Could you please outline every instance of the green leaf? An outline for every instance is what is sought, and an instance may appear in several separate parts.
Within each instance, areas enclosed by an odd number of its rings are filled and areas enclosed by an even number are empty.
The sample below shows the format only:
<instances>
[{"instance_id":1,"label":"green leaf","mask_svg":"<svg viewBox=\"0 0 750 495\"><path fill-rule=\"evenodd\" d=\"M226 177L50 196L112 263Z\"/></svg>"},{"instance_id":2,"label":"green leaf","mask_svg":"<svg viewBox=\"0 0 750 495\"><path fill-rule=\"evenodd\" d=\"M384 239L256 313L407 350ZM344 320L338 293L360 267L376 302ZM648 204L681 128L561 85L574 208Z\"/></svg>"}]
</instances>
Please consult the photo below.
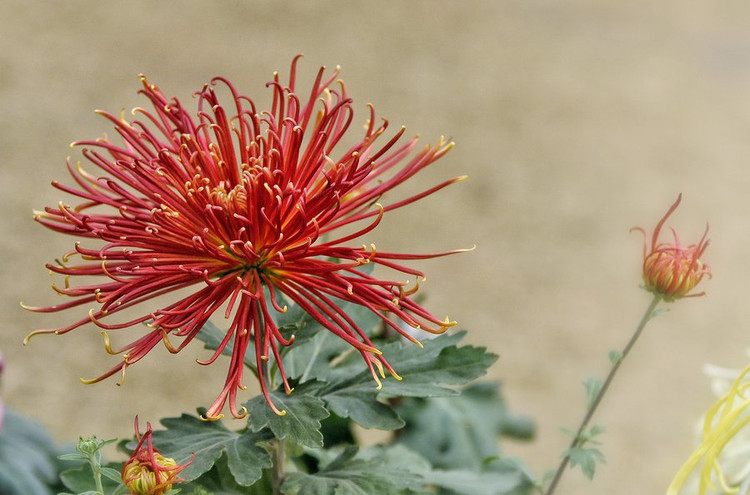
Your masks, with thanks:
<instances>
[{"instance_id":1,"label":"green leaf","mask_svg":"<svg viewBox=\"0 0 750 495\"><path fill-rule=\"evenodd\" d=\"M188 481L194 480L211 469L222 454L226 455L228 468L239 485L250 486L262 477L262 469L272 467L271 457L261 443L269 439L269 435L263 432L257 433L247 430L237 432L229 430L219 421L205 422L194 416L184 414L178 418L163 418L160 423L167 429L155 431L153 436L155 445L165 456L173 458L180 464L189 460L195 455L193 462L180 473L180 477Z\"/></svg>"},{"instance_id":2,"label":"green leaf","mask_svg":"<svg viewBox=\"0 0 750 495\"><path fill-rule=\"evenodd\" d=\"M388 451L375 449L357 455L356 446L345 450L335 459L313 474L297 472L288 474L282 487L282 492L289 495L361 495L380 494L385 495L405 493L406 490L420 490L423 484L422 472L424 465L416 466L408 462L396 462Z\"/></svg>"},{"instance_id":3,"label":"green leaf","mask_svg":"<svg viewBox=\"0 0 750 495\"><path fill-rule=\"evenodd\" d=\"M285 350L290 352L307 344L313 338L321 334L329 337L331 341L341 342L341 349L349 349L348 345L309 315L296 304L285 300L289 310L284 313L275 313L274 318L282 334L288 339L293 333L295 337L295 343ZM372 336L382 327L382 319L366 307L336 298L332 298L333 302L341 308L366 334ZM298 377L290 371L290 377Z\"/></svg>"},{"instance_id":4,"label":"green leaf","mask_svg":"<svg viewBox=\"0 0 750 495\"><path fill-rule=\"evenodd\" d=\"M488 457L499 455L497 438L502 434L527 439L534 435L534 425L528 418L515 416L509 412L500 392L499 383L477 383L466 387L458 396L405 400L397 410L406 421L406 427L398 434L397 441L422 455L437 467L449 469L479 469Z\"/></svg>"},{"instance_id":5,"label":"green leaf","mask_svg":"<svg viewBox=\"0 0 750 495\"><path fill-rule=\"evenodd\" d=\"M325 380L331 372L330 361L344 351L350 349L350 345L326 329L321 329L301 343L296 342L289 348L284 357L284 368L288 377L296 379L301 383L316 379Z\"/></svg>"},{"instance_id":6,"label":"green leaf","mask_svg":"<svg viewBox=\"0 0 750 495\"><path fill-rule=\"evenodd\" d=\"M601 390L602 385L602 381L596 378L591 377L584 380L583 384L585 388L586 392L586 396L587 406L590 407L594 402L598 396Z\"/></svg>"},{"instance_id":7,"label":"green leaf","mask_svg":"<svg viewBox=\"0 0 750 495\"><path fill-rule=\"evenodd\" d=\"M573 447L566 452L570 460L571 467L575 467L578 466L586 477L592 480L595 474L597 462L602 463L606 462L603 454L599 449L592 447Z\"/></svg>"},{"instance_id":8,"label":"green leaf","mask_svg":"<svg viewBox=\"0 0 750 495\"><path fill-rule=\"evenodd\" d=\"M276 438L281 439L288 438L295 443L314 448L323 446L323 437L320 432L321 424L320 420L328 417L329 413L324 406L324 402L320 398L307 394L304 384L290 395L277 391L272 391L270 395L276 407L287 412L282 416L275 414L267 404L263 396L257 396L245 404L249 412L251 428L257 432L267 427L271 430Z\"/></svg>"},{"instance_id":9,"label":"green leaf","mask_svg":"<svg viewBox=\"0 0 750 495\"><path fill-rule=\"evenodd\" d=\"M599 442L594 442L594 438L600 435L606 431L605 427L601 425L595 424L582 434L585 442L592 443L597 443Z\"/></svg>"},{"instance_id":10,"label":"green leaf","mask_svg":"<svg viewBox=\"0 0 750 495\"><path fill-rule=\"evenodd\" d=\"M623 353L621 351L617 350L610 350L608 354L609 359L612 365L616 365L617 364L621 361L623 357Z\"/></svg>"},{"instance_id":11,"label":"green leaf","mask_svg":"<svg viewBox=\"0 0 750 495\"><path fill-rule=\"evenodd\" d=\"M87 461L88 457L78 452L72 452L74 453L69 453L58 455L56 459L67 461Z\"/></svg>"},{"instance_id":12,"label":"green leaf","mask_svg":"<svg viewBox=\"0 0 750 495\"><path fill-rule=\"evenodd\" d=\"M331 411L342 417L349 418L365 428L373 428L383 430L394 430L404 427L404 421L392 407L379 401L376 392L366 393L348 393L344 390L330 393L324 393L322 397Z\"/></svg>"},{"instance_id":13,"label":"green leaf","mask_svg":"<svg viewBox=\"0 0 750 495\"><path fill-rule=\"evenodd\" d=\"M96 493L96 486L90 464L85 464L77 468L64 470L60 475L60 479L66 488L76 494L86 493L90 491ZM102 477L102 483L105 493L111 493L117 489L121 484L120 474L116 471L118 476L113 480L108 477ZM114 463L109 466L115 466ZM114 467L110 468L114 471Z\"/></svg>"},{"instance_id":14,"label":"green leaf","mask_svg":"<svg viewBox=\"0 0 750 495\"><path fill-rule=\"evenodd\" d=\"M649 315L649 320L657 317L670 311L670 309L665 307L661 307L654 310L650 316Z\"/></svg>"},{"instance_id":15,"label":"green leaf","mask_svg":"<svg viewBox=\"0 0 750 495\"><path fill-rule=\"evenodd\" d=\"M455 395L454 386L464 384L484 374L497 357L484 349L470 346L456 347L456 343L464 336L465 331L449 335L443 335L425 342L423 350L416 346L398 341L381 346L383 354L402 376L402 382L388 377L384 382L382 390L378 391L369 372L357 356L342 360L325 375L326 384L316 384L316 395L324 400L329 409L340 416L349 418L366 428L397 429L403 426L403 421L389 405L382 403L385 398L395 396L410 396L417 397Z\"/></svg>"},{"instance_id":16,"label":"green leaf","mask_svg":"<svg viewBox=\"0 0 750 495\"><path fill-rule=\"evenodd\" d=\"M447 471L435 470L426 474L425 479L427 483L450 490L455 493L463 495L491 495L508 494L528 484L527 480L521 472L510 472L506 473L496 472L479 472L468 470L451 470Z\"/></svg>"},{"instance_id":17,"label":"green leaf","mask_svg":"<svg viewBox=\"0 0 750 495\"><path fill-rule=\"evenodd\" d=\"M57 482L57 472L55 458L57 453L53 442L41 426L36 422L18 415L6 408L3 428L0 432L0 493L7 494L35 494L43 495L52 493L50 486Z\"/></svg>"},{"instance_id":18,"label":"green leaf","mask_svg":"<svg viewBox=\"0 0 750 495\"><path fill-rule=\"evenodd\" d=\"M487 352L486 348L469 346L458 347L454 346L467 332L462 331L449 335L445 335L425 341L423 348L401 342L395 342L382 347L383 354L394 366L403 379L401 381L391 380L384 381L382 394L397 396L426 397L453 395L457 393L452 386L465 384L485 374L487 370L497 359L497 355Z\"/></svg>"},{"instance_id":19,"label":"green leaf","mask_svg":"<svg viewBox=\"0 0 750 495\"><path fill-rule=\"evenodd\" d=\"M309 330L306 330L307 325L313 320L310 317L299 305L288 299L281 293L276 290L277 300L282 307L286 305L287 311L281 313L274 310L273 307L269 308L273 319L283 336L288 339L291 335L295 335L295 345L302 343L308 338L315 334Z\"/></svg>"},{"instance_id":20,"label":"green leaf","mask_svg":"<svg viewBox=\"0 0 750 495\"><path fill-rule=\"evenodd\" d=\"M227 456L225 452L215 463L212 468L197 479L191 482L178 485L186 495L267 495L273 492L271 484L271 473L270 469L264 469L262 477L251 486L243 486L237 483L229 469L227 462Z\"/></svg>"},{"instance_id":21,"label":"green leaf","mask_svg":"<svg viewBox=\"0 0 750 495\"><path fill-rule=\"evenodd\" d=\"M357 443L352 428L352 422L346 418L341 417L332 412L328 417L321 421L321 429L320 431L323 436L323 440L325 448L330 448L334 446L345 444L353 444ZM303 448L299 447L299 452L290 452L286 448L290 455L301 455Z\"/></svg>"},{"instance_id":22,"label":"green leaf","mask_svg":"<svg viewBox=\"0 0 750 495\"><path fill-rule=\"evenodd\" d=\"M320 324L299 306L277 291L277 299L281 306L287 305L287 311L282 313L277 312L270 308L272 316L284 337L289 338L293 333L295 336L295 343L288 350L294 349L300 346L319 333L332 335L334 339L339 340L327 329ZM380 317L364 306L332 297L332 301L338 306L368 335L372 335L383 325ZM359 271L368 274L372 272L372 264L360 266Z\"/></svg>"},{"instance_id":23,"label":"green leaf","mask_svg":"<svg viewBox=\"0 0 750 495\"><path fill-rule=\"evenodd\" d=\"M121 477L121 472L113 468L102 466L101 471L102 475L106 477L115 482L120 483L122 478Z\"/></svg>"}]
</instances>

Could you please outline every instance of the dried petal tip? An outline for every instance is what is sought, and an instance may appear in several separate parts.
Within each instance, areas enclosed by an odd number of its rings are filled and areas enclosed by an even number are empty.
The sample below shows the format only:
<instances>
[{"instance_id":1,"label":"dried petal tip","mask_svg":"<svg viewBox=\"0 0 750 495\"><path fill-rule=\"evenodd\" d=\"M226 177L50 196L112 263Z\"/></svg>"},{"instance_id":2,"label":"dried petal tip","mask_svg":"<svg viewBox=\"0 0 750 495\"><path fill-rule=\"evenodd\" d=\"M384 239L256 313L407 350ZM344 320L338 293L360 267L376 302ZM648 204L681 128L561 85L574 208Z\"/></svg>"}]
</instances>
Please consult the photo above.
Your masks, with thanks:
<instances>
[{"instance_id":1,"label":"dried petal tip","mask_svg":"<svg viewBox=\"0 0 750 495\"><path fill-rule=\"evenodd\" d=\"M152 442L152 429L150 423L147 423L147 431L141 436L138 426L138 417L135 421L135 431L138 444L128 461L124 463L121 475L123 483L130 491L131 495L164 495L172 489L173 485L182 481L177 475L193 461L191 460L184 464L180 465L173 459L164 456L155 449Z\"/></svg>"},{"instance_id":2,"label":"dried petal tip","mask_svg":"<svg viewBox=\"0 0 750 495\"><path fill-rule=\"evenodd\" d=\"M702 261L701 258L710 241L707 239L708 225L699 243L686 246L682 245L676 232L672 228L672 240L668 242L659 242L659 238L662 228L669 217L677 208L681 200L681 193L676 200L658 223L653 232L650 245L644 240L643 278L646 290L662 297L665 301L670 302L685 297L704 296L704 292L690 293L706 275L710 277L711 273L709 265ZM643 229L637 228L641 232L645 233Z\"/></svg>"}]
</instances>

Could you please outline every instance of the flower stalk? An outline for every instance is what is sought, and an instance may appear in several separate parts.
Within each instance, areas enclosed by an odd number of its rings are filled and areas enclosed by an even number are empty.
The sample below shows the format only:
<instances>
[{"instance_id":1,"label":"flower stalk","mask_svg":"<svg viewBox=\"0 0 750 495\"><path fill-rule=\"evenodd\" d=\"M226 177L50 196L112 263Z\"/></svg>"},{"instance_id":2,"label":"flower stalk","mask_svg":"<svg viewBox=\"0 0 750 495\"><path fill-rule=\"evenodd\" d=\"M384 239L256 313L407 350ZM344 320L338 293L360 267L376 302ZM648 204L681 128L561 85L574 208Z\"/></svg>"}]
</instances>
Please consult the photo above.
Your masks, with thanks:
<instances>
[{"instance_id":1,"label":"flower stalk","mask_svg":"<svg viewBox=\"0 0 750 495\"><path fill-rule=\"evenodd\" d=\"M278 495L282 494L281 489L284 479L284 464L285 456L283 440L277 439L273 442L272 451L273 458L272 479L273 494Z\"/></svg>"},{"instance_id":2,"label":"flower stalk","mask_svg":"<svg viewBox=\"0 0 750 495\"><path fill-rule=\"evenodd\" d=\"M589 440L585 434L587 427L613 380L622 363L632 349L648 322L654 317L657 306L661 301L672 302L687 297L701 297L705 292L692 292L705 276L711 277L711 267L701 259L709 244L708 233L708 224L698 244L683 245L676 231L670 227L672 241L661 241L660 236L665 224L681 203L682 197L680 193L677 198L658 222L652 232L650 239L643 228L637 227L630 230L641 232L644 237L642 275L645 290L653 294L652 300L630 339L621 353L610 354L611 368L604 382L592 398L582 421L559 465L545 494L549 495L553 494L566 468L571 461L571 452L575 449L581 447Z\"/></svg>"},{"instance_id":3,"label":"flower stalk","mask_svg":"<svg viewBox=\"0 0 750 495\"><path fill-rule=\"evenodd\" d=\"M552 495L555 491L564 472L570 461L570 450L580 446L583 438L583 434L594 415L604 396L607 392L622 363L628 355L640 336L647 324L656 315L656 309L662 298L660 294L655 294L635 330L635 331L617 359L612 359L612 365L608 374L603 384L591 402L569 447L560 463L550 484L545 494Z\"/></svg>"}]
</instances>

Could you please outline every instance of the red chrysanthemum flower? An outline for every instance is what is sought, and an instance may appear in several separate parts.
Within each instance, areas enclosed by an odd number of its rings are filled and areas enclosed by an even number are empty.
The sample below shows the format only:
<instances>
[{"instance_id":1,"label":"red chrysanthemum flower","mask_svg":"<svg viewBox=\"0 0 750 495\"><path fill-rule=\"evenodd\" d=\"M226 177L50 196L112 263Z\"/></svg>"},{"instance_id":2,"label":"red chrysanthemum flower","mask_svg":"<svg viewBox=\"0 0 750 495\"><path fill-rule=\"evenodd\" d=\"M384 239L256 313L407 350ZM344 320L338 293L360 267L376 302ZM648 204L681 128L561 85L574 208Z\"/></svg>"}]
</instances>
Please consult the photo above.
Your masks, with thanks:
<instances>
[{"instance_id":1,"label":"red chrysanthemum flower","mask_svg":"<svg viewBox=\"0 0 750 495\"><path fill-rule=\"evenodd\" d=\"M695 297L704 295L704 292L689 294L694 289L706 275L711 276L710 266L700 259L710 243L707 238L708 230L708 224L698 243L685 246L681 242L675 230L670 228L674 239L670 242L660 242L659 238L663 227L667 220L677 208L681 201L681 193L655 227L649 245L645 231L639 227L633 228L644 235L643 262L643 278L646 290L662 297L665 301L669 302L685 297Z\"/></svg>"},{"instance_id":2,"label":"red chrysanthemum flower","mask_svg":"<svg viewBox=\"0 0 750 495\"><path fill-rule=\"evenodd\" d=\"M184 481L178 477L179 473L192 463L192 459L183 464L178 464L174 459L163 456L159 451L154 448L152 438L153 432L151 424L147 423L146 432L141 435L137 415L134 421L135 436L138 443L130 457L123 465L121 477L123 483L133 495L163 495L169 492L175 484Z\"/></svg>"},{"instance_id":3,"label":"red chrysanthemum flower","mask_svg":"<svg viewBox=\"0 0 750 495\"><path fill-rule=\"evenodd\" d=\"M352 102L342 82L336 82L338 70L328 77L322 67L305 97L296 93L296 57L292 63L288 85L282 85L277 74L267 86L274 92L270 112L259 112L250 98L240 95L229 81L218 76L196 93L198 110L193 116L175 99L169 100L142 76L142 93L153 103L153 113L137 107L132 113L144 119L130 121L102 112L122 138L120 144L108 139L76 142L85 157L101 170L98 175L67 163L76 187L53 182L53 186L81 199L77 205L60 204L35 214L36 221L55 231L104 242L102 247L79 244L48 269L64 276L64 287L54 290L74 300L54 306L28 308L39 312L53 312L84 305L98 305L86 317L67 326L31 332L64 334L91 322L108 332L146 322L152 330L119 350L112 350L105 332L107 351L124 354L124 361L91 382L102 380L137 362L162 341L172 353L185 348L215 311L232 320L221 345L205 364L212 363L232 340L233 352L225 386L207 412L207 418L218 418L227 400L235 418L247 413L236 408L236 391L242 387L243 361L249 344L253 346L262 391L275 413L284 414L271 403L264 373L271 355L280 366L279 345L290 345L273 322L272 311L284 311L277 291L359 352L377 382L376 368L399 377L360 327L339 306L340 300L361 305L378 314L386 325L413 341L399 323L438 334L456 322L438 319L411 298L417 286L407 290L407 282L378 279L357 269L371 262L416 277L424 277L420 271L403 265L400 261L438 257L461 250L435 254L399 254L351 244L377 227L385 212L405 206L464 178L452 178L406 199L381 206L379 198L446 154L454 144L443 139L414 153L417 137L402 142L404 127L383 140L389 126L386 119L378 126L372 105L361 137L346 149L342 142L353 120ZM190 287L194 292L162 308L147 306L151 299ZM114 314L137 305L143 314L127 322L109 322ZM231 93L231 105L223 108L215 90L220 83ZM102 282L71 285L72 277L106 277ZM81 255L81 264L68 264L74 255ZM170 337L182 338L178 346L170 343ZM290 388L280 365L286 391Z\"/></svg>"}]
</instances>

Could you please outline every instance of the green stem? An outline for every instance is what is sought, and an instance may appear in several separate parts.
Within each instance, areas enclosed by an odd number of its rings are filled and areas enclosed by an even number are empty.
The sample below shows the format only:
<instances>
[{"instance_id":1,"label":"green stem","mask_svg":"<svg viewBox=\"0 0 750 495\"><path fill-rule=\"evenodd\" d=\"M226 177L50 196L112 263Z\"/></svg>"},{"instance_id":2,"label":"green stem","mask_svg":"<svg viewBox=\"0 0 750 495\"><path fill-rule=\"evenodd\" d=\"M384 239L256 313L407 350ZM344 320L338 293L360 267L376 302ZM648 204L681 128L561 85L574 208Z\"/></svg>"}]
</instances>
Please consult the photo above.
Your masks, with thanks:
<instances>
[{"instance_id":1,"label":"green stem","mask_svg":"<svg viewBox=\"0 0 750 495\"><path fill-rule=\"evenodd\" d=\"M105 495L104 494L103 486L101 476L101 459L94 456L89 457L89 462L92 469L93 474L96 487L97 494Z\"/></svg>"},{"instance_id":2,"label":"green stem","mask_svg":"<svg viewBox=\"0 0 750 495\"><path fill-rule=\"evenodd\" d=\"M621 365L638 339L649 320L654 316L655 309L662 299L660 295L655 295L652 300L633 334L617 360L613 360L612 366L602 386L589 407L570 445L568 450L564 456L545 494L549 495L553 494L564 472L570 461L569 451L579 445L581 437L597 409Z\"/></svg>"},{"instance_id":3,"label":"green stem","mask_svg":"<svg viewBox=\"0 0 750 495\"><path fill-rule=\"evenodd\" d=\"M285 458L283 441L277 438L274 442L272 451L273 459L272 481L273 493L275 495L281 495L281 488L284 478L284 456Z\"/></svg>"}]
</instances>

